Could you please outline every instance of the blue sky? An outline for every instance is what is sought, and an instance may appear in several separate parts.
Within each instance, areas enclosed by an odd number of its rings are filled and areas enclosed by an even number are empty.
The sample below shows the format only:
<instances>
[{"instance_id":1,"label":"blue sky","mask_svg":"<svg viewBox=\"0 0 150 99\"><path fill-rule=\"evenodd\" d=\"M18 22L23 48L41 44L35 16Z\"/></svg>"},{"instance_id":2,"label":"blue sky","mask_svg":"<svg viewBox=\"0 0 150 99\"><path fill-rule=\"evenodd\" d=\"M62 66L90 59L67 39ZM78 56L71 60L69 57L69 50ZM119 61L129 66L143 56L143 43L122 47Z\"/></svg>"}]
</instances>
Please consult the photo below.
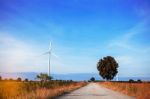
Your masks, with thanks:
<instances>
[{"instance_id":1,"label":"blue sky","mask_svg":"<svg viewBox=\"0 0 150 99\"><path fill-rule=\"evenodd\" d=\"M48 50L49 42L52 41L52 49L53 53L51 63L51 72L54 73L98 73L96 67L97 61L105 56L110 55L114 57L119 64L119 75L124 76L150 76L150 55L149 57L150 49L150 0L12 0L0 0L0 67L0 72L47 72L48 60L48 56L41 54Z\"/></svg>"}]
</instances>

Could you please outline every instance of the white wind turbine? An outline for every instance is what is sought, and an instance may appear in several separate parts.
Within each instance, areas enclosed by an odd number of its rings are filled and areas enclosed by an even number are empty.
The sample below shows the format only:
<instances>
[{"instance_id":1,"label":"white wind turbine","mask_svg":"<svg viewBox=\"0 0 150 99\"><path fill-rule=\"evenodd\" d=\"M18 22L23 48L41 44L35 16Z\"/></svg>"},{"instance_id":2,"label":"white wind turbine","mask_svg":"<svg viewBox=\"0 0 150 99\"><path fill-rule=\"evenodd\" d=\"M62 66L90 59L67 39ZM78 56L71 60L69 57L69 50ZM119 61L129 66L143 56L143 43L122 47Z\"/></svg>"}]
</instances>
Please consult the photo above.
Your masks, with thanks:
<instances>
[{"instance_id":1,"label":"white wind turbine","mask_svg":"<svg viewBox=\"0 0 150 99\"><path fill-rule=\"evenodd\" d=\"M51 42L50 42L48 54L49 55L49 59L48 70L48 76L50 76L50 66L51 60L50 62L51 57L51 53L52 47L50 46L52 46Z\"/></svg>"},{"instance_id":2,"label":"white wind turbine","mask_svg":"<svg viewBox=\"0 0 150 99\"><path fill-rule=\"evenodd\" d=\"M48 76L50 76L50 72L51 60L51 55L55 57L56 58L60 58L54 53L52 53L52 44L50 40L49 47L48 51L40 55L40 56L43 55L48 55L48 71L47 72Z\"/></svg>"},{"instance_id":3,"label":"white wind turbine","mask_svg":"<svg viewBox=\"0 0 150 99\"><path fill-rule=\"evenodd\" d=\"M50 76L50 70L51 60L52 48L52 43L50 42L48 51L43 54L43 55L48 54L48 76ZM56 55L53 56L58 57Z\"/></svg>"},{"instance_id":4,"label":"white wind turbine","mask_svg":"<svg viewBox=\"0 0 150 99\"><path fill-rule=\"evenodd\" d=\"M116 81L120 80L117 78L119 78L117 73L116 77Z\"/></svg>"}]
</instances>

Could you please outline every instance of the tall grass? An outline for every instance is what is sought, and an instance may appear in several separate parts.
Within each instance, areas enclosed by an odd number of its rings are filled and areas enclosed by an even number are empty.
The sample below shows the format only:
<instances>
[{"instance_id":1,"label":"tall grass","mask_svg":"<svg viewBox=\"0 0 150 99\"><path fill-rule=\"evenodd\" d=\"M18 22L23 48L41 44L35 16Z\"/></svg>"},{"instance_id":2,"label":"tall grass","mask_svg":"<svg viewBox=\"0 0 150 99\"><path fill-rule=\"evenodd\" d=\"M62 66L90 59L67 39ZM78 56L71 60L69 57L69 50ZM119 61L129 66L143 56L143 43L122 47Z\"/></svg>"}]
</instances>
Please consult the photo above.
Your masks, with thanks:
<instances>
[{"instance_id":1,"label":"tall grass","mask_svg":"<svg viewBox=\"0 0 150 99\"><path fill-rule=\"evenodd\" d=\"M43 99L52 98L60 95L66 92L69 92L70 91L78 88L85 85L85 83L81 82L64 81L58 81L42 82L32 82L34 81L26 82L9 81L0 81L0 99Z\"/></svg>"},{"instance_id":2,"label":"tall grass","mask_svg":"<svg viewBox=\"0 0 150 99\"><path fill-rule=\"evenodd\" d=\"M127 95L133 96L137 98L138 99L150 99L150 83L145 83L147 82L143 83L145 82L141 83L129 83L125 82L127 83L122 82L124 83L114 82L101 82L100 85L102 85L113 90L121 92Z\"/></svg>"}]
</instances>

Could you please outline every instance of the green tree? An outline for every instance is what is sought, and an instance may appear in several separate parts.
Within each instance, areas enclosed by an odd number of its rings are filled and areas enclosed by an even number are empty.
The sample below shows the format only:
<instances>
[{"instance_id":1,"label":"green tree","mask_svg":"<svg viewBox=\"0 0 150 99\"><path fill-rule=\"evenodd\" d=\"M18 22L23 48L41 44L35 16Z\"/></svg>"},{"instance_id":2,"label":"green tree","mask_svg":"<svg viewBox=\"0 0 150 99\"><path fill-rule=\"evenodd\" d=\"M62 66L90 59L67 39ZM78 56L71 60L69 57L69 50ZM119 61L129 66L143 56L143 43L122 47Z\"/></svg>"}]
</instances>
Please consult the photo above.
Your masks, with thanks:
<instances>
[{"instance_id":1,"label":"green tree","mask_svg":"<svg viewBox=\"0 0 150 99\"><path fill-rule=\"evenodd\" d=\"M21 81L23 80L19 77L18 76L17 81Z\"/></svg>"},{"instance_id":2,"label":"green tree","mask_svg":"<svg viewBox=\"0 0 150 99\"><path fill-rule=\"evenodd\" d=\"M91 77L90 81L94 82L95 80L95 78L93 77Z\"/></svg>"},{"instance_id":3,"label":"green tree","mask_svg":"<svg viewBox=\"0 0 150 99\"><path fill-rule=\"evenodd\" d=\"M138 83L142 83L142 80L140 79L137 80Z\"/></svg>"},{"instance_id":4,"label":"green tree","mask_svg":"<svg viewBox=\"0 0 150 99\"><path fill-rule=\"evenodd\" d=\"M97 68L101 77L104 79L108 80L112 80L116 75L118 72L117 67L118 69L118 64L114 58L110 56L108 56L104 57L102 60L101 58L97 64Z\"/></svg>"},{"instance_id":5,"label":"green tree","mask_svg":"<svg viewBox=\"0 0 150 99\"><path fill-rule=\"evenodd\" d=\"M135 81L133 79L129 79L129 83L133 83Z\"/></svg>"},{"instance_id":6,"label":"green tree","mask_svg":"<svg viewBox=\"0 0 150 99\"><path fill-rule=\"evenodd\" d=\"M27 82L28 82L28 81L27 77L24 81Z\"/></svg>"},{"instance_id":7,"label":"green tree","mask_svg":"<svg viewBox=\"0 0 150 99\"><path fill-rule=\"evenodd\" d=\"M8 79L11 81L13 81L13 79L11 78Z\"/></svg>"},{"instance_id":8,"label":"green tree","mask_svg":"<svg viewBox=\"0 0 150 99\"><path fill-rule=\"evenodd\" d=\"M43 73L39 73L41 74L37 75L37 79L40 79L41 81L45 81L53 79L51 78L53 77L46 75L48 74Z\"/></svg>"}]
</instances>

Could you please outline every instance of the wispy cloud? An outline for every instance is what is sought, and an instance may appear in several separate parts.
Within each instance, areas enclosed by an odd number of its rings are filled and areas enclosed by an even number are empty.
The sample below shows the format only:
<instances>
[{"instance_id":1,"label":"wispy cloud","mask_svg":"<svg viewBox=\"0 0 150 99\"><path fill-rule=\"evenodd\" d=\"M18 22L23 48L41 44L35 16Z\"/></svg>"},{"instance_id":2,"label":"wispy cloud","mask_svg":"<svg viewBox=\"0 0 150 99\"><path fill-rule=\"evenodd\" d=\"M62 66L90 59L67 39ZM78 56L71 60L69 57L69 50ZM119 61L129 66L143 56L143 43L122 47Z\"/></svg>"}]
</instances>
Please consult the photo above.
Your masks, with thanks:
<instances>
[{"instance_id":1,"label":"wispy cloud","mask_svg":"<svg viewBox=\"0 0 150 99\"><path fill-rule=\"evenodd\" d=\"M139 50L133 47L135 46L131 44L132 40L134 37L135 36L143 33L144 32L146 27L145 28L145 24L146 24L148 20L146 18L145 20L140 22L130 29L124 32L126 33L122 34L124 35L118 36L118 38L112 40L110 44L109 42L108 48L119 47L124 49L128 49L134 51L141 51L141 49Z\"/></svg>"},{"instance_id":2,"label":"wispy cloud","mask_svg":"<svg viewBox=\"0 0 150 99\"><path fill-rule=\"evenodd\" d=\"M130 76L143 76L143 70L145 73L146 74L150 72L148 70L150 69L149 67L150 59L148 55L150 52L150 46L145 46L138 43L136 43L132 42L134 38L138 35L140 35L144 32L148 30L146 26L145 27L145 23L146 25L148 20L143 20L145 21L140 22L132 28L126 32L122 35L117 38L112 40L108 45L108 48L111 50L118 52L115 56L120 65L120 70L121 75L125 75L125 70L128 70ZM135 70L133 73L133 69ZM120 51L122 53L119 53Z\"/></svg>"}]
</instances>

